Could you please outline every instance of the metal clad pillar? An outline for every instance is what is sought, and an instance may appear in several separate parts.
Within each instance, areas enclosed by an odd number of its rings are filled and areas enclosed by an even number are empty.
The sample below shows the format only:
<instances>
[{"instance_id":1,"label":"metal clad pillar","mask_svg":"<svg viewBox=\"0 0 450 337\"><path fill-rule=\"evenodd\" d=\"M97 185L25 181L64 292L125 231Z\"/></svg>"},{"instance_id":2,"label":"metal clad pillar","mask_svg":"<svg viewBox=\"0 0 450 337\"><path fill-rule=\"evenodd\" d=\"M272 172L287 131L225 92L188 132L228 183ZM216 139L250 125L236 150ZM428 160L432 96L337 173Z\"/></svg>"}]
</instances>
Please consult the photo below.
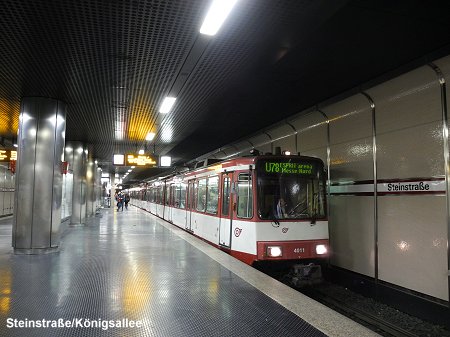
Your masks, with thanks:
<instances>
[{"instance_id":1,"label":"metal clad pillar","mask_svg":"<svg viewBox=\"0 0 450 337\"><path fill-rule=\"evenodd\" d=\"M95 174L95 197L96 203L95 208L96 212L101 206L102 196L102 186L101 181L102 169L98 167L98 163L94 166L96 167Z\"/></svg>"},{"instance_id":2,"label":"metal clad pillar","mask_svg":"<svg viewBox=\"0 0 450 337\"><path fill-rule=\"evenodd\" d=\"M73 154L72 160L73 176L73 185L72 204L72 208L71 225L84 225L86 220L86 173L87 151L81 142L72 142Z\"/></svg>"},{"instance_id":3,"label":"metal clad pillar","mask_svg":"<svg viewBox=\"0 0 450 337\"><path fill-rule=\"evenodd\" d=\"M446 94L446 82L445 77L441 70L438 66L433 63L428 64L435 72L438 78L440 86L441 92L441 100L443 136L443 140L444 148L443 146L444 161L445 167L444 167L446 187L446 211L447 233L447 284L449 299L450 297L450 249L449 245L450 241L450 156L449 133L449 128L448 113L447 106L448 106ZM448 302L448 306L450 306L450 302Z\"/></svg>"},{"instance_id":4,"label":"metal clad pillar","mask_svg":"<svg viewBox=\"0 0 450 337\"><path fill-rule=\"evenodd\" d=\"M94 194L95 190L94 186L95 182L95 169L94 160L90 159L87 164L86 179L87 194L86 203L86 215L87 217L91 217L95 215L94 204L95 203L94 198Z\"/></svg>"},{"instance_id":5,"label":"metal clad pillar","mask_svg":"<svg viewBox=\"0 0 450 337\"><path fill-rule=\"evenodd\" d=\"M17 163L14 204L13 232L12 245L16 254L39 254L57 251L59 244L59 230L61 217L62 183L61 160L63 155L66 111L65 104L54 99L39 97L27 97L22 100L19 124L18 145L18 158Z\"/></svg>"}]
</instances>

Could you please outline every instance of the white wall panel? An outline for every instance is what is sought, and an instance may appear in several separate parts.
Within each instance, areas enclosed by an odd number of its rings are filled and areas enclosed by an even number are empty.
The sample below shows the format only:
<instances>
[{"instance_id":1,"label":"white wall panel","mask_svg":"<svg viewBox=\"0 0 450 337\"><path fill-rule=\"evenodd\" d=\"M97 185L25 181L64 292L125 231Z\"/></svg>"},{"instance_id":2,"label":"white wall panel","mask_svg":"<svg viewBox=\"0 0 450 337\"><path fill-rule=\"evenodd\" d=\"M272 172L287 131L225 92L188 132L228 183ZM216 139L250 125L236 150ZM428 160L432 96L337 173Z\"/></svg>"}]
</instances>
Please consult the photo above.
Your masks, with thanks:
<instances>
[{"instance_id":1,"label":"white wall panel","mask_svg":"<svg viewBox=\"0 0 450 337\"><path fill-rule=\"evenodd\" d=\"M442 122L433 122L382 134L377 137L377 149L378 179L405 179L419 177L432 177L439 176L443 177L444 173L444 162L442 132Z\"/></svg>"},{"instance_id":2,"label":"white wall panel","mask_svg":"<svg viewBox=\"0 0 450 337\"><path fill-rule=\"evenodd\" d=\"M222 152L226 155L226 158L228 158L236 156L238 152L239 152L237 148L231 145L230 145L222 148Z\"/></svg>"},{"instance_id":3,"label":"white wall panel","mask_svg":"<svg viewBox=\"0 0 450 337\"><path fill-rule=\"evenodd\" d=\"M322 109L330 119L330 153L331 179L332 183L340 181L348 181L373 180L373 149L372 112L369 101L362 95L357 95Z\"/></svg>"},{"instance_id":4,"label":"white wall panel","mask_svg":"<svg viewBox=\"0 0 450 337\"><path fill-rule=\"evenodd\" d=\"M297 148L301 155L317 157L321 159L324 163L326 167L327 163L327 123L321 122L323 123L315 123L312 127L304 129L300 132L297 137L298 143Z\"/></svg>"},{"instance_id":5,"label":"white wall panel","mask_svg":"<svg viewBox=\"0 0 450 337\"><path fill-rule=\"evenodd\" d=\"M437 78L433 70L428 67L424 67L385 83L368 91L375 101L376 105L377 149L378 179L422 177L444 175L444 163L442 133L442 120L440 90Z\"/></svg>"},{"instance_id":6,"label":"white wall panel","mask_svg":"<svg viewBox=\"0 0 450 337\"><path fill-rule=\"evenodd\" d=\"M444 160L442 130L442 113L440 88L436 74L430 67L422 67L367 91L376 103L377 149L377 162L378 180L388 179L392 180L434 177L444 177ZM448 300L447 272L447 248L442 247L442 240L447 240L445 196L419 195L404 195L394 196L381 195L378 199L379 255L379 278L385 281L432 296Z\"/></svg>"},{"instance_id":7,"label":"white wall panel","mask_svg":"<svg viewBox=\"0 0 450 337\"><path fill-rule=\"evenodd\" d=\"M282 152L283 151L289 151L293 154L296 154L297 150L296 152L297 147L296 146L295 135L291 135L282 138L278 138L278 139L273 141L273 145L275 149L275 147L280 147Z\"/></svg>"},{"instance_id":8,"label":"white wall panel","mask_svg":"<svg viewBox=\"0 0 450 337\"><path fill-rule=\"evenodd\" d=\"M262 134L249 138L249 140L253 145L254 143L255 148L263 153L272 152L271 147L271 141L268 135L264 134Z\"/></svg>"},{"instance_id":9,"label":"white wall panel","mask_svg":"<svg viewBox=\"0 0 450 337\"><path fill-rule=\"evenodd\" d=\"M289 121L289 123L293 125L296 129L299 132L304 130L305 129L309 128L314 127L318 124L323 123L327 120L325 118L320 112L316 111L311 111L309 112L304 114L294 119Z\"/></svg>"},{"instance_id":10,"label":"white wall panel","mask_svg":"<svg viewBox=\"0 0 450 337\"><path fill-rule=\"evenodd\" d=\"M333 196L330 201L330 224L330 242L332 249L332 256L331 260L332 264L367 276L374 277L374 223L373 219L374 197L346 196Z\"/></svg>"},{"instance_id":11,"label":"white wall panel","mask_svg":"<svg viewBox=\"0 0 450 337\"><path fill-rule=\"evenodd\" d=\"M447 107L447 112L450 113L450 56L448 56L433 62L440 69L444 76L446 84ZM449 117L450 119L450 116L446 116Z\"/></svg>"},{"instance_id":12,"label":"white wall panel","mask_svg":"<svg viewBox=\"0 0 450 337\"><path fill-rule=\"evenodd\" d=\"M448 301L447 272L447 232L444 224L446 219L445 212L445 197L433 196L386 196L378 199L380 211L379 216L379 279L416 291Z\"/></svg>"},{"instance_id":13,"label":"white wall panel","mask_svg":"<svg viewBox=\"0 0 450 337\"><path fill-rule=\"evenodd\" d=\"M369 100L364 96L359 94L321 109L330 118L330 169L331 183L344 182L354 182L364 180L373 180L373 144L372 111ZM330 238L333 251L333 264L371 277L374 277L374 196L332 196L330 203L330 214L329 218Z\"/></svg>"},{"instance_id":14,"label":"white wall panel","mask_svg":"<svg viewBox=\"0 0 450 337\"><path fill-rule=\"evenodd\" d=\"M269 133L270 135L274 141L278 139L279 138L286 137L286 136L294 133L295 131L291 126L287 124L283 124L273 128L267 131L268 135Z\"/></svg>"},{"instance_id":15,"label":"white wall panel","mask_svg":"<svg viewBox=\"0 0 450 337\"><path fill-rule=\"evenodd\" d=\"M248 152L254 147L247 141L241 141L243 142L235 143L234 145L238 150L240 155L247 155L251 154Z\"/></svg>"}]
</instances>

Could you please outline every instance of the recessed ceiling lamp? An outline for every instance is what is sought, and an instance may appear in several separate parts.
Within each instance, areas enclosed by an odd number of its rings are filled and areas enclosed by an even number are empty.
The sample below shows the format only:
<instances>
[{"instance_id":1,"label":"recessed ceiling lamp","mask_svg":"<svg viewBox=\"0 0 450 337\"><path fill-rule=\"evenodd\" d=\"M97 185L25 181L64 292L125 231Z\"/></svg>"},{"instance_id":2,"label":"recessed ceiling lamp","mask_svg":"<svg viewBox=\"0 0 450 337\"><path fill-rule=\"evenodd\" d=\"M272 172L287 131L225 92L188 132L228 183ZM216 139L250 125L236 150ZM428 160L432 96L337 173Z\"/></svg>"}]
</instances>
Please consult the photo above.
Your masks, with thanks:
<instances>
[{"instance_id":1,"label":"recessed ceiling lamp","mask_svg":"<svg viewBox=\"0 0 450 337\"><path fill-rule=\"evenodd\" d=\"M216 34L222 25L234 6L238 0L214 0L210 7L206 16L200 29L200 33L203 34L212 36Z\"/></svg>"},{"instance_id":2,"label":"recessed ceiling lamp","mask_svg":"<svg viewBox=\"0 0 450 337\"><path fill-rule=\"evenodd\" d=\"M140 149L138 153L140 154L138 155L143 155L144 153L144 149Z\"/></svg>"},{"instance_id":3,"label":"recessed ceiling lamp","mask_svg":"<svg viewBox=\"0 0 450 337\"><path fill-rule=\"evenodd\" d=\"M171 97L167 96L162 103L160 108L159 111L161 113L167 113L170 111L176 100L176 97Z\"/></svg>"}]
</instances>

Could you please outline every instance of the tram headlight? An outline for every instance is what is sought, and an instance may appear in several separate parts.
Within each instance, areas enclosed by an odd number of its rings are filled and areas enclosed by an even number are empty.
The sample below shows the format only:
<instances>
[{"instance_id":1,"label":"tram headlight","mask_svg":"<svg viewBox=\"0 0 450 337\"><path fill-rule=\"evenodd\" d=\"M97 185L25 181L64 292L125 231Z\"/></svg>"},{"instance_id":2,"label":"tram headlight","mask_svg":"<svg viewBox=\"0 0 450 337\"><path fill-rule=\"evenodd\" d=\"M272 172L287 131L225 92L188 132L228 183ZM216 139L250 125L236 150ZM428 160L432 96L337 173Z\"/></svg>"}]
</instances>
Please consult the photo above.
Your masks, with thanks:
<instances>
[{"instance_id":1,"label":"tram headlight","mask_svg":"<svg viewBox=\"0 0 450 337\"><path fill-rule=\"evenodd\" d=\"M267 256L272 257L278 257L282 256L282 248L279 246L267 246L266 253L267 251Z\"/></svg>"},{"instance_id":2,"label":"tram headlight","mask_svg":"<svg viewBox=\"0 0 450 337\"><path fill-rule=\"evenodd\" d=\"M318 244L320 245L316 245L316 252L318 255L322 255L327 253L327 251L328 253L327 246L323 244Z\"/></svg>"}]
</instances>

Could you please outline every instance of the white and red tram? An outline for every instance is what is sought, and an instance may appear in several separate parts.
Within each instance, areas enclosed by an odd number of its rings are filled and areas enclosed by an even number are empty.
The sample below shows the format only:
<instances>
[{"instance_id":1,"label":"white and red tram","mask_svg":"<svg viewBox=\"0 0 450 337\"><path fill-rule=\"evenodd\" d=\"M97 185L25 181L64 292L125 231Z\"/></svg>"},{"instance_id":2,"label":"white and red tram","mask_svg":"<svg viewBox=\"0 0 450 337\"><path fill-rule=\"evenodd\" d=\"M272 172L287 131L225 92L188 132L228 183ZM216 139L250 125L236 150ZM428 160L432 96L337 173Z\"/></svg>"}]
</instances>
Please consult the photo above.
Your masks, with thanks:
<instances>
[{"instance_id":1,"label":"white and red tram","mask_svg":"<svg viewBox=\"0 0 450 337\"><path fill-rule=\"evenodd\" d=\"M273 261L300 260L305 261L324 260L328 257L329 243L328 223L326 211L325 173L323 162L317 158L301 156L281 156L267 155L236 158L181 174L149 182L147 187L131 189L132 203L192 233L250 265L260 261Z\"/></svg>"}]
</instances>

